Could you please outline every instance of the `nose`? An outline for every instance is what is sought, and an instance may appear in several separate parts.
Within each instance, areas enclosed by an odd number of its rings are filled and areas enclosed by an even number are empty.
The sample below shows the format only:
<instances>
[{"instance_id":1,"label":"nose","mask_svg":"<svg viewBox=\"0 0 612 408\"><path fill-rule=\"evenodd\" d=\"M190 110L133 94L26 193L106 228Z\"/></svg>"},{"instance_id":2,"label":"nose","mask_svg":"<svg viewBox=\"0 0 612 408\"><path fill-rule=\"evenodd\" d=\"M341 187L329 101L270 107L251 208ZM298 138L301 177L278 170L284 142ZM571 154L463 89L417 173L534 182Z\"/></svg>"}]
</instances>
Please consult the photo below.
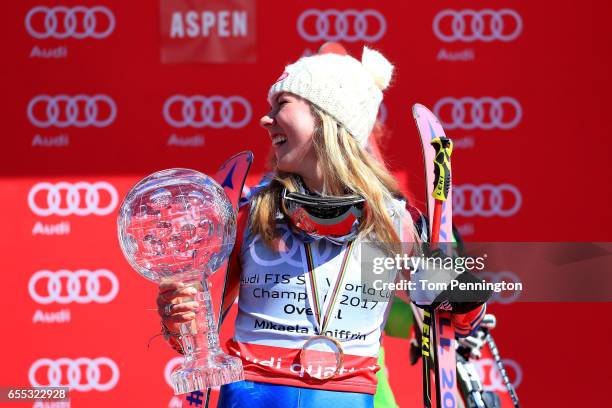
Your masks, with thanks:
<instances>
[{"instance_id":1,"label":"nose","mask_svg":"<svg viewBox=\"0 0 612 408\"><path fill-rule=\"evenodd\" d=\"M265 128L267 128L274 125L275 121L275 120L271 113L269 113L261 117L260 121L260 125Z\"/></svg>"}]
</instances>

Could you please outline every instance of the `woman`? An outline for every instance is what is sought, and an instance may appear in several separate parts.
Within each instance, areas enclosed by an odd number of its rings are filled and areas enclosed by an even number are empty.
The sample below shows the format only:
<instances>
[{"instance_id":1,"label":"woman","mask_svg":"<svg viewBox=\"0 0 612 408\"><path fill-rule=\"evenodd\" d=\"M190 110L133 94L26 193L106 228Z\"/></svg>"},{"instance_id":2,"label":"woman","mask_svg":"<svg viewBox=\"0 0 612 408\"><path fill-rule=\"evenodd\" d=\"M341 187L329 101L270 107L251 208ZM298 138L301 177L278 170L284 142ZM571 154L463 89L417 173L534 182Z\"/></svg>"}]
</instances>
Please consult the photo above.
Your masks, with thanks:
<instances>
[{"instance_id":1,"label":"woman","mask_svg":"<svg viewBox=\"0 0 612 408\"><path fill-rule=\"evenodd\" d=\"M407 214L395 179L364 149L375 122L383 91L390 83L393 66L377 51L364 48L361 62L347 55L328 54L305 57L288 66L269 91L270 112L261 119L261 124L268 132L273 151L273 180L252 195L250 202L240 209L239 231L229 273L240 274L239 308L234 337L228 344L229 352L242 358L246 381L225 385L221 390L219 407L372 407L376 386L377 356L390 298L374 299L365 296L372 288L362 274L360 258L365 252L364 241L373 241L387 253L397 251L400 243L417 241L412 222ZM163 322L170 332L178 332L178 323L194 319L195 302L176 303L191 290L169 284L161 286L158 302ZM167 303L174 303L169 316L164 313Z\"/></svg>"}]
</instances>

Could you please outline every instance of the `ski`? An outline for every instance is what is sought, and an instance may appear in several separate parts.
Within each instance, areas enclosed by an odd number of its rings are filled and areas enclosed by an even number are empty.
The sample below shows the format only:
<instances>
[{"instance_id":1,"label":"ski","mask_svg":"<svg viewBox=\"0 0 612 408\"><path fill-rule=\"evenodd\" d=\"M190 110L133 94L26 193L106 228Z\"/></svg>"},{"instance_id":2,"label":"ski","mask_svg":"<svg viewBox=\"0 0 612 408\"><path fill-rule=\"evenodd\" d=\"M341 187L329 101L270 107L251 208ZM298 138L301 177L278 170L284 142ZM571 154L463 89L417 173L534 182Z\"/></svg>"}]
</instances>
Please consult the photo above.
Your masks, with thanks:
<instances>
[{"instance_id":1,"label":"ski","mask_svg":"<svg viewBox=\"0 0 612 408\"><path fill-rule=\"evenodd\" d=\"M421 104L415 104L412 111L421 140L424 161L427 205L431 241L433 244L442 243L438 248L447 255L451 256L452 230L452 187L450 183L450 165L446 174L444 172L444 149L449 149L449 142L439 121L431 111ZM431 353L425 347L425 341L431 341L431 352L434 364L436 392L436 407L457 406L456 375L455 332L452 323L450 312L441 307L434 310L424 311L431 315L431 328L426 331L425 318L423 322L422 338L424 407L430 408L432 404L430 389L431 377L429 362L425 357ZM445 202L441 200L433 194L440 183L447 182ZM431 337L426 339L428 331Z\"/></svg>"},{"instance_id":2,"label":"ski","mask_svg":"<svg viewBox=\"0 0 612 408\"><path fill-rule=\"evenodd\" d=\"M249 151L244 151L233 156L224 163L215 174L214 179L223 187L237 214L239 210L239 204L246 178L254 158L253 153ZM237 295L238 281L234 282L234 276L229 274L229 258L224 265L222 265L221 270L225 271L221 301L217 325L218 332Z\"/></svg>"},{"instance_id":3,"label":"ski","mask_svg":"<svg viewBox=\"0 0 612 408\"><path fill-rule=\"evenodd\" d=\"M239 203L246 178L253 161L253 153L249 151L244 151L231 157L223 163L213 177L213 178L224 190L238 215ZM238 285L233 283L236 278L229 274L229 267L230 259L220 266L218 273L223 273L223 287L217 320L217 331L220 333L221 326L224 318L231 307L238 291L232 289ZM183 402L183 406L203 407L209 408L211 388L207 388L204 402L202 398L204 395L203 391L196 391L185 395Z\"/></svg>"}]
</instances>

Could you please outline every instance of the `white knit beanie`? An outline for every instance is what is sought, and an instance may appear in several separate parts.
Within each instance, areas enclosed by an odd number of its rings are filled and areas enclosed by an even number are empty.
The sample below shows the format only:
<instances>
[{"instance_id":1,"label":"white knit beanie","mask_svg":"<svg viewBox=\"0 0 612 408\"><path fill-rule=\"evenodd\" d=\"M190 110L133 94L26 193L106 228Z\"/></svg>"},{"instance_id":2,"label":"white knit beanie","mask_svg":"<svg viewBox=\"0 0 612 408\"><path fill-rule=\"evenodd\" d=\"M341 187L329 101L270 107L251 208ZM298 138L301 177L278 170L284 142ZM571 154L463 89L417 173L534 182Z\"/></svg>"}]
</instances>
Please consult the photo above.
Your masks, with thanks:
<instances>
[{"instance_id":1,"label":"white knit beanie","mask_svg":"<svg viewBox=\"0 0 612 408\"><path fill-rule=\"evenodd\" d=\"M284 72L268 91L268 99L270 103L278 92L290 92L308 100L331 115L348 130L353 137L359 141L362 146L366 145L376 119L382 98L382 92L389 85L393 70L393 65L381 54L374 50L364 47L361 62L350 56L330 53L305 57L286 67Z\"/></svg>"}]
</instances>

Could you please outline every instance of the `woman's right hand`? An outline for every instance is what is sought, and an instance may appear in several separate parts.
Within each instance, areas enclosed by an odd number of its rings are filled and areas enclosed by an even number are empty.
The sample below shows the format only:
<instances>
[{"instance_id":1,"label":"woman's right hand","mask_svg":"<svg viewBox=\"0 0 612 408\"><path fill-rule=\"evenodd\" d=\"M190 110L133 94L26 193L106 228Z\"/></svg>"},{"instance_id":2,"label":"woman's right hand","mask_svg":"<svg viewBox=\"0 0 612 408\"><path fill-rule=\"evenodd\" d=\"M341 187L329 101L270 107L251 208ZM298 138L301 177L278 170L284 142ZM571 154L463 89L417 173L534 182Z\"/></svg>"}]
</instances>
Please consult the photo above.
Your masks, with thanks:
<instances>
[{"instance_id":1,"label":"woman's right hand","mask_svg":"<svg viewBox=\"0 0 612 408\"><path fill-rule=\"evenodd\" d=\"M192 299L197 294L197 289L193 286L188 286L180 282L169 281L161 280L159 287L159 293L156 301L158 308L158 314L160 315L162 322L170 332L178 333L180 330L180 323L184 323L192 321L195 317L195 311L199 304ZM173 305L168 307L166 305Z\"/></svg>"}]
</instances>

